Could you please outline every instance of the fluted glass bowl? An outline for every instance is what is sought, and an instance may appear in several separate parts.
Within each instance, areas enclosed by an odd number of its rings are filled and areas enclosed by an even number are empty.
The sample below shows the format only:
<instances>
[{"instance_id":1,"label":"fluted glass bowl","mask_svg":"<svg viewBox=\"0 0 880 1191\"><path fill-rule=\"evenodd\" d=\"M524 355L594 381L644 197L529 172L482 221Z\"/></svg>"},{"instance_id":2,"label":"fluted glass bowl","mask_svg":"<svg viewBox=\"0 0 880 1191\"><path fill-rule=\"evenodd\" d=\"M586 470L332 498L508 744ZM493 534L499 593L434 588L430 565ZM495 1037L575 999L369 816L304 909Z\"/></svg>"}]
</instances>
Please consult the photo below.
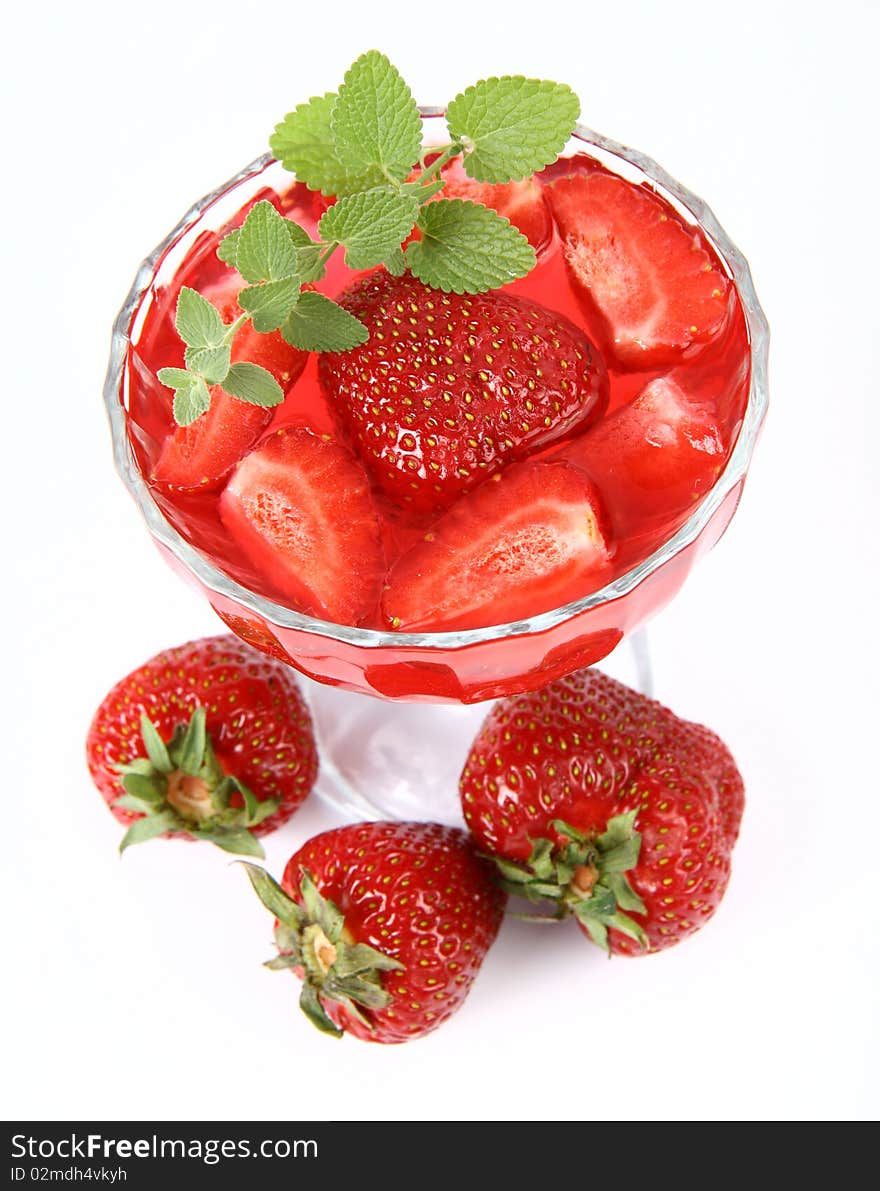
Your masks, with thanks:
<instances>
[{"instance_id":1,"label":"fluted glass bowl","mask_svg":"<svg viewBox=\"0 0 880 1191\"><path fill-rule=\"evenodd\" d=\"M203 232L218 232L255 194L265 197L290 187L290 175L265 155L194 205L178 225L146 259L115 322L105 393L117 469L137 504L158 547L171 566L201 590L230 630L319 683L393 700L471 703L540 687L569 672L599 661L672 598L699 557L719 539L736 509L767 403L767 322L755 295L749 268L708 207L645 156L579 125L566 152L588 152L606 167L634 182L647 182L707 237L736 286L746 323L750 357L749 389L743 420L725 469L685 522L654 552L609 584L577 601L514 623L457 632L400 633L341 626L304 615L264 597L233 579L176 530L158 503L140 470L128 423L129 371L147 307L158 290L172 281L176 271ZM422 109L427 126L442 124L437 109Z\"/></svg>"}]
</instances>

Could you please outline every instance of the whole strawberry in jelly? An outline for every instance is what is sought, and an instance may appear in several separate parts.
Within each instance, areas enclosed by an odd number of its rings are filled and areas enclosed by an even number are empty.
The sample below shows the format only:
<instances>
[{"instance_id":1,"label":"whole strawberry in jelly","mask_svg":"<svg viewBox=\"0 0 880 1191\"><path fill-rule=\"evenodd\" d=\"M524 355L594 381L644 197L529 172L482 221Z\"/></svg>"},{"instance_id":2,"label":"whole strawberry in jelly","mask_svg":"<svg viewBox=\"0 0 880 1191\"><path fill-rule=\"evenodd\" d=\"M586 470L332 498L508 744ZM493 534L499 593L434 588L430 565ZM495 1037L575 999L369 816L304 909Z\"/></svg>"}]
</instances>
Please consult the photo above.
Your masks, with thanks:
<instances>
[{"instance_id":1,"label":"whole strawberry in jelly","mask_svg":"<svg viewBox=\"0 0 880 1191\"><path fill-rule=\"evenodd\" d=\"M583 430L601 414L607 402L608 382L604 363L587 337L563 316L505 292L463 295L432 290L410 275L397 278L381 270L357 280L338 300L369 329L369 340L349 351L323 353L320 364L321 385L378 488L399 505L426 512L439 511L507 465L557 440Z\"/></svg>"}]
</instances>

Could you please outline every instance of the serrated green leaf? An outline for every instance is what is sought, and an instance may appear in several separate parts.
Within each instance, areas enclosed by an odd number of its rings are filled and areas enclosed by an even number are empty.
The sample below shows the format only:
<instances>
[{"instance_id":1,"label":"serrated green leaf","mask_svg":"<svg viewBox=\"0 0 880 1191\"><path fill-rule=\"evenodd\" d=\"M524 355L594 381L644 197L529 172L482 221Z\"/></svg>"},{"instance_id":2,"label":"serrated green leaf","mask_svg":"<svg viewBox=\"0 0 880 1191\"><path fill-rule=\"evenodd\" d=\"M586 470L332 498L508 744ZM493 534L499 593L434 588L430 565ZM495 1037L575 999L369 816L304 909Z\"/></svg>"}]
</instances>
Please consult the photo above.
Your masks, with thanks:
<instances>
[{"instance_id":1,"label":"serrated green leaf","mask_svg":"<svg viewBox=\"0 0 880 1191\"><path fill-rule=\"evenodd\" d=\"M284 398L284 391L272 375L265 369L258 365L245 361L240 361L232 365L223 383L223 389L232 396L248 403L268 408L280 404Z\"/></svg>"},{"instance_id":2,"label":"serrated green leaf","mask_svg":"<svg viewBox=\"0 0 880 1191\"><path fill-rule=\"evenodd\" d=\"M308 244L297 249L297 265L300 276L303 283L321 280L325 274L325 268L322 259L325 249L323 245L317 244Z\"/></svg>"},{"instance_id":3,"label":"serrated green leaf","mask_svg":"<svg viewBox=\"0 0 880 1191\"><path fill-rule=\"evenodd\" d=\"M170 774L174 767L171 761L167 746L146 713L142 712L140 718L140 732L149 760L155 769L164 774Z\"/></svg>"},{"instance_id":4,"label":"serrated green leaf","mask_svg":"<svg viewBox=\"0 0 880 1191\"><path fill-rule=\"evenodd\" d=\"M249 283L276 281L297 275L297 260L296 247L288 227L289 223L267 200L261 200L254 205L241 228L236 247L236 268Z\"/></svg>"},{"instance_id":5,"label":"serrated green leaf","mask_svg":"<svg viewBox=\"0 0 880 1191\"><path fill-rule=\"evenodd\" d=\"M414 197L383 188L376 188L364 192L341 198L324 213L318 226L318 232L325 243L337 242L345 247L345 261L350 268L358 270L367 269L380 264L397 249L412 229L419 211L419 205Z\"/></svg>"},{"instance_id":6,"label":"serrated green leaf","mask_svg":"<svg viewBox=\"0 0 880 1191\"><path fill-rule=\"evenodd\" d=\"M304 919L302 910L284 891L265 870L258 866L242 862L253 888L263 905L282 923L297 931L302 928Z\"/></svg>"},{"instance_id":7,"label":"serrated green leaf","mask_svg":"<svg viewBox=\"0 0 880 1191\"><path fill-rule=\"evenodd\" d=\"M251 315L254 329L263 334L274 331L284 322L299 300L301 281L299 275L295 274L288 278L246 288L241 291L238 296L239 305Z\"/></svg>"},{"instance_id":8,"label":"serrated green leaf","mask_svg":"<svg viewBox=\"0 0 880 1191\"><path fill-rule=\"evenodd\" d=\"M333 999L347 998L370 1010L380 1010L387 1007L393 1000L391 994L374 982L355 975L342 980L335 980L331 974L325 981L325 993Z\"/></svg>"},{"instance_id":9,"label":"serrated green leaf","mask_svg":"<svg viewBox=\"0 0 880 1191\"><path fill-rule=\"evenodd\" d=\"M185 351L185 360L188 371L203 378L207 385L221 383L229 370L231 355L231 347L228 343L217 347L207 347L201 348L187 347Z\"/></svg>"},{"instance_id":10,"label":"serrated green leaf","mask_svg":"<svg viewBox=\"0 0 880 1191\"><path fill-rule=\"evenodd\" d=\"M296 249L308 246L314 246L312 239L307 231L293 220L285 218L286 229L293 244Z\"/></svg>"},{"instance_id":11,"label":"serrated green leaf","mask_svg":"<svg viewBox=\"0 0 880 1191\"><path fill-rule=\"evenodd\" d=\"M525 236L506 219L481 204L459 199L440 200L422 207L417 221L423 237L406 248L406 263L414 274L430 287L457 293L481 293L501 286L526 275L535 264L535 252Z\"/></svg>"},{"instance_id":12,"label":"serrated green leaf","mask_svg":"<svg viewBox=\"0 0 880 1191\"><path fill-rule=\"evenodd\" d=\"M165 367L158 370L157 376L161 383L170 388L177 389L183 389L188 388L193 384L194 380L193 374L185 369L170 367Z\"/></svg>"},{"instance_id":13,"label":"serrated green leaf","mask_svg":"<svg viewBox=\"0 0 880 1191\"><path fill-rule=\"evenodd\" d=\"M188 388L180 388L175 391L172 410L174 418L179 426L188 426L209 409L211 400L208 388L203 378L193 375L192 382Z\"/></svg>"},{"instance_id":14,"label":"serrated green leaf","mask_svg":"<svg viewBox=\"0 0 880 1191\"><path fill-rule=\"evenodd\" d=\"M337 154L331 129L331 116L337 97L336 93L326 93L299 105L277 125L269 143L273 155L302 182L312 190L318 190L328 196L348 193L350 182L348 172Z\"/></svg>"},{"instance_id":15,"label":"serrated green leaf","mask_svg":"<svg viewBox=\"0 0 880 1191\"><path fill-rule=\"evenodd\" d=\"M223 262L235 267L238 241L240 236L240 229L235 229L223 238L217 248L217 257Z\"/></svg>"},{"instance_id":16,"label":"serrated green leaf","mask_svg":"<svg viewBox=\"0 0 880 1191\"><path fill-rule=\"evenodd\" d=\"M465 170L472 177L483 182L500 183L523 179L555 161L574 129L580 110L579 100L568 86L517 76L503 76L484 80L468 88L450 103L447 110L447 123L452 140L464 142L470 149L464 159Z\"/></svg>"},{"instance_id":17,"label":"serrated green leaf","mask_svg":"<svg viewBox=\"0 0 880 1191\"><path fill-rule=\"evenodd\" d=\"M331 129L337 157L345 163L349 175L360 174L361 189L382 184L389 177L404 180L420 156L422 128L418 108L406 83L386 56L374 49L360 56L347 72L331 112Z\"/></svg>"},{"instance_id":18,"label":"serrated green leaf","mask_svg":"<svg viewBox=\"0 0 880 1191\"><path fill-rule=\"evenodd\" d=\"M406 262L402 246L397 246L382 262L386 270L392 275L396 277L402 276L406 270Z\"/></svg>"},{"instance_id":19,"label":"serrated green leaf","mask_svg":"<svg viewBox=\"0 0 880 1191\"><path fill-rule=\"evenodd\" d=\"M169 831L179 830L179 823L174 811L168 810L154 814L150 814L132 824L126 832L119 846L120 855L131 846L148 841L164 834Z\"/></svg>"},{"instance_id":20,"label":"serrated green leaf","mask_svg":"<svg viewBox=\"0 0 880 1191\"><path fill-rule=\"evenodd\" d=\"M195 348L216 347L222 343L226 330L219 311L206 299L194 289L184 286L179 293L176 310L175 325L180 336L187 345Z\"/></svg>"},{"instance_id":21,"label":"serrated green leaf","mask_svg":"<svg viewBox=\"0 0 880 1191\"><path fill-rule=\"evenodd\" d=\"M253 827L258 825L277 811L279 807L278 801L274 799L265 799L261 800L256 800L256 804L252 812L248 813L248 826Z\"/></svg>"},{"instance_id":22,"label":"serrated green leaf","mask_svg":"<svg viewBox=\"0 0 880 1191\"><path fill-rule=\"evenodd\" d=\"M281 328L282 335L289 344L302 350L311 351L346 351L365 342L370 337L367 329L359 320L329 298L314 292L304 292L297 306Z\"/></svg>"},{"instance_id":23,"label":"serrated green leaf","mask_svg":"<svg viewBox=\"0 0 880 1191\"><path fill-rule=\"evenodd\" d=\"M265 855L262 845L246 828L217 828L207 831L196 831L192 832L195 838L208 841L227 852L239 855L248 855L263 859Z\"/></svg>"}]
</instances>

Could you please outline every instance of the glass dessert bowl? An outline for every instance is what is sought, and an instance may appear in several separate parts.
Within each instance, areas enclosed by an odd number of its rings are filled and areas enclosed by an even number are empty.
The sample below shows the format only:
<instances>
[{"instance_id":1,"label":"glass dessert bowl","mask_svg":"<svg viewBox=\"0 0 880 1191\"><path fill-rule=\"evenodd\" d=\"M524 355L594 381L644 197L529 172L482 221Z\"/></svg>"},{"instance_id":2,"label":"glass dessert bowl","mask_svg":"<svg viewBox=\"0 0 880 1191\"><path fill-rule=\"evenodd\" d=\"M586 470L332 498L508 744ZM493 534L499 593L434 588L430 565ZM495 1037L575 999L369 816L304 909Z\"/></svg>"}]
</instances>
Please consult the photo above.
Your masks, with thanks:
<instances>
[{"instance_id":1,"label":"glass dessert bowl","mask_svg":"<svg viewBox=\"0 0 880 1191\"><path fill-rule=\"evenodd\" d=\"M599 662L673 597L698 558L720 538L736 508L766 407L767 324L756 297L747 264L705 204L674 181L650 159L579 126L562 159L548 171L549 179L607 171L660 197L693 234L695 247L707 249L729 285L728 345L713 352L698 344L684 353L683 363L704 373L716 407L724 407L723 465L685 511L644 535L632 534L597 588L553 607L501 623L436 631L402 631L376 621L358 626L333 623L298 611L279 599L270 578L257 574L229 547L209 497L173 498L156 486L151 472L166 432L170 395L155 373L173 362L160 327L181 284L215 279L221 267L215 259L218 240L256 199L268 199L283 212L296 205L298 219L313 200L277 163L264 156L196 204L143 264L115 325L105 392L117 467L162 554L174 569L203 592L223 622L239 636L321 684L391 700L469 704L541 687L568 672ZM534 273L511 288L569 316L575 304L566 282L559 233L550 225L556 247ZM634 367L631 361L611 373L611 413L629 403L673 366ZM324 284L332 295L353 275L330 274ZM430 142L432 124L442 125L439 111L422 109ZM587 332L599 339L603 331L587 321Z\"/></svg>"}]
</instances>

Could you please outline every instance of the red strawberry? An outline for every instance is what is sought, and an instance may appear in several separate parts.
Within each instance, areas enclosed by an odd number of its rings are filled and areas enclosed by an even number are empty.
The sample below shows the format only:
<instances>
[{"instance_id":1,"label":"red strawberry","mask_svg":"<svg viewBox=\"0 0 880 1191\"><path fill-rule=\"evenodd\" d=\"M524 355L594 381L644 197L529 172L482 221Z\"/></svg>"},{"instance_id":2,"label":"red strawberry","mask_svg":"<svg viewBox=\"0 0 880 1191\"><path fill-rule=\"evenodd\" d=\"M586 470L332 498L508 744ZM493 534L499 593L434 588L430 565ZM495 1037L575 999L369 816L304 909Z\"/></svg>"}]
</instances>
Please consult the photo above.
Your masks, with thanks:
<instances>
[{"instance_id":1,"label":"red strawberry","mask_svg":"<svg viewBox=\"0 0 880 1191\"><path fill-rule=\"evenodd\" d=\"M650 382L632 402L622 407L555 453L554 457L584 467L602 492L617 534L625 537L648 526L655 526L685 512L711 489L724 464L726 451L718 422L705 405L694 402L671 374Z\"/></svg>"},{"instance_id":2,"label":"red strawberry","mask_svg":"<svg viewBox=\"0 0 880 1191\"><path fill-rule=\"evenodd\" d=\"M693 230L685 225L668 205L648 191L602 171L565 177L546 188L546 195L564 242L565 257L574 283L589 310L597 312L607 331L608 347L622 367L644 369L678 363L690 345L704 343L717 333L727 314L730 283Z\"/></svg>"},{"instance_id":3,"label":"red strawberry","mask_svg":"<svg viewBox=\"0 0 880 1191\"><path fill-rule=\"evenodd\" d=\"M210 410L188 426L174 428L163 444L151 476L153 482L169 490L181 491L208 490L219 486L237 462L256 441L272 420L273 410L246 403L227 394L218 386L212 386ZM277 331L267 335L257 333L250 322L235 335L231 356L232 362L247 361L266 367L286 392L296 383L308 360L308 354L288 345ZM225 323L229 323L243 313L235 300L239 286L229 279L203 290L203 296L220 310Z\"/></svg>"},{"instance_id":4,"label":"red strawberry","mask_svg":"<svg viewBox=\"0 0 880 1191\"><path fill-rule=\"evenodd\" d=\"M731 853L743 814L743 783L728 749L709 729L681 720L657 703L592 669L559 680L541 691L504 700L493 708L470 752L460 781L464 816L481 849L496 854L506 889L535 900L555 900L559 916L572 912L585 934L617 954L663 950L698 930L716 910L729 880Z\"/></svg>"},{"instance_id":5,"label":"red strawberry","mask_svg":"<svg viewBox=\"0 0 880 1191\"><path fill-rule=\"evenodd\" d=\"M461 1006L500 926L506 897L492 881L490 866L476 855L465 832L431 823L373 822L350 825L325 832L308 841L287 863L281 889L262 868L246 864L255 891L276 917L276 941L280 954L268 967L292 969L304 980L300 1006L318 1029L340 1036L345 1031L370 1042L400 1043L425 1035L443 1023Z\"/></svg>"},{"instance_id":6,"label":"red strawberry","mask_svg":"<svg viewBox=\"0 0 880 1191\"><path fill-rule=\"evenodd\" d=\"M300 611L342 624L357 624L376 607L385 568L379 526L367 479L360 465L345 448L304 428L282 428L240 463L220 499L219 509L225 527L267 582Z\"/></svg>"},{"instance_id":7,"label":"red strawberry","mask_svg":"<svg viewBox=\"0 0 880 1191\"><path fill-rule=\"evenodd\" d=\"M512 466L460 499L432 527L429 533L394 564L387 578L382 611L392 627L406 631L449 630L503 623L546 611L583 596L610 577L610 551L605 529L606 519L596 489L580 469L557 462L526 461Z\"/></svg>"},{"instance_id":8,"label":"red strawberry","mask_svg":"<svg viewBox=\"0 0 880 1191\"><path fill-rule=\"evenodd\" d=\"M370 340L349 352L321 354L320 376L323 389L336 408L377 485L396 502L427 513L440 510L508 462L585 427L601 413L607 401L607 375L600 357L583 333L561 315L503 292L461 296L432 290L410 275L398 278L379 270L359 279L338 300L370 329Z\"/></svg>"},{"instance_id":9,"label":"red strawberry","mask_svg":"<svg viewBox=\"0 0 880 1191\"><path fill-rule=\"evenodd\" d=\"M86 741L87 759L92 778L116 818L129 828L120 848L162 835L208 840L229 851L261 856L263 850L255 838L285 823L308 795L317 774L317 758L310 717L291 670L230 635L202 639L161 652L119 682L109 693L94 716Z\"/></svg>"}]
</instances>

